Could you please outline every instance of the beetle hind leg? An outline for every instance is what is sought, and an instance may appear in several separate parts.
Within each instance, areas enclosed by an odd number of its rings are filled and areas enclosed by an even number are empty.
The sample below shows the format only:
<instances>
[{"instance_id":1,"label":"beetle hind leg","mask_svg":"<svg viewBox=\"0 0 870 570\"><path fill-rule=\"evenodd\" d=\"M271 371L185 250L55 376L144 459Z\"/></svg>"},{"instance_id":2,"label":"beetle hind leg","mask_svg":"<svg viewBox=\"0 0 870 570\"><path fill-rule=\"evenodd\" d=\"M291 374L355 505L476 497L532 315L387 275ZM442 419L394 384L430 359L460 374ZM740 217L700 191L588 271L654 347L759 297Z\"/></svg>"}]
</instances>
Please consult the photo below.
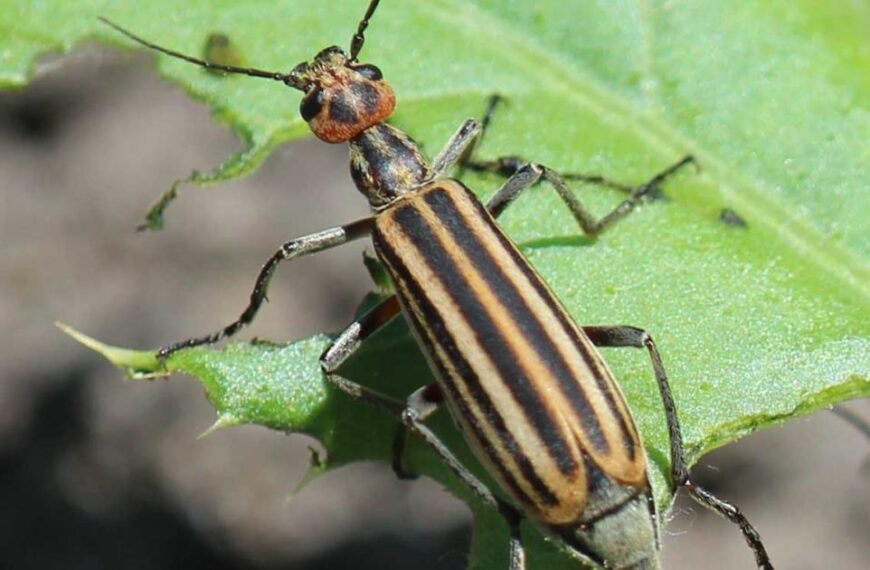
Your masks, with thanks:
<instances>
[{"instance_id":1,"label":"beetle hind leg","mask_svg":"<svg viewBox=\"0 0 870 570\"><path fill-rule=\"evenodd\" d=\"M417 390L408 397L406 404L409 408L413 408L419 421L423 422L438 409L443 402L443 394L437 383L432 383ZM402 425L397 429L392 448L392 468L398 479L406 480L416 479L419 475L408 469L404 462L404 455L407 442L408 428Z\"/></svg>"},{"instance_id":2,"label":"beetle hind leg","mask_svg":"<svg viewBox=\"0 0 870 570\"><path fill-rule=\"evenodd\" d=\"M773 570L773 566L758 532L736 506L717 497L692 481L689 474L678 416L675 404L661 358L652 337L643 329L627 326L587 326L582 329L595 345L601 347L623 347L646 348L651 359L664 409L670 438L671 450L671 477L672 491L684 486L693 499L703 506L716 512L738 526L755 557L758 568L765 570Z\"/></svg>"},{"instance_id":3,"label":"beetle hind leg","mask_svg":"<svg viewBox=\"0 0 870 570\"><path fill-rule=\"evenodd\" d=\"M687 476L682 485L696 502L707 508L716 512L731 522L738 525L747 543L753 551L758 568L765 570L774 570L759 533L743 514L738 507L718 497L696 484Z\"/></svg>"}]
</instances>

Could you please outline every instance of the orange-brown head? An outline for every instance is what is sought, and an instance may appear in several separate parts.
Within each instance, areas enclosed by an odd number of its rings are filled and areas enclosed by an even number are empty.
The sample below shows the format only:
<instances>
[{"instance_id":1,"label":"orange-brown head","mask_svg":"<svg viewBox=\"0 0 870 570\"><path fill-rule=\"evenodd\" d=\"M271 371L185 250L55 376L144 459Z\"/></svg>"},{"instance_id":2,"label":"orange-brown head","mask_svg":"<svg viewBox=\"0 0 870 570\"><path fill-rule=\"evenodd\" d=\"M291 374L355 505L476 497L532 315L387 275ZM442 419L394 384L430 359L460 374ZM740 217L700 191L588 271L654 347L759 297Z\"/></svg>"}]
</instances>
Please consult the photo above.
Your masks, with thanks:
<instances>
[{"instance_id":1,"label":"orange-brown head","mask_svg":"<svg viewBox=\"0 0 870 570\"><path fill-rule=\"evenodd\" d=\"M326 142L335 143L347 142L369 128L386 120L392 113L395 107L395 95L390 85L383 80L381 72L375 65L354 62L340 47L334 46L320 51L311 62L304 62L296 66L284 79L285 84L306 92L300 104L300 113L316 136Z\"/></svg>"}]
</instances>

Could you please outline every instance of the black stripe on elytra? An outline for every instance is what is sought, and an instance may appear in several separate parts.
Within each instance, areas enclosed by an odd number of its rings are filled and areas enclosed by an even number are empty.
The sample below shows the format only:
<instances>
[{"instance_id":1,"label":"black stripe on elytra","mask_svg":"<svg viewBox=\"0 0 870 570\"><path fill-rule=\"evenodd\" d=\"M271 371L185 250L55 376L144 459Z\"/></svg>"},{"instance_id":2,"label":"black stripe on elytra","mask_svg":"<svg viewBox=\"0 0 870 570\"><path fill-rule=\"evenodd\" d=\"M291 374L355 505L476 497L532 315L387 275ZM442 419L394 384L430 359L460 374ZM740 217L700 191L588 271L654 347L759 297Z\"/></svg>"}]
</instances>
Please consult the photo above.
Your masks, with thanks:
<instances>
[{"instance_id":1,"label":"black stripe on elytra","mask_svg":"<svg viewBox=\"0 0 870 570\"><path fill-rule=\"evenodd\" d=\"M515 461L524 477L531 485L544 505L551 506L558 504L558 500L554 493L538 475L529 459L521 450L517 442L480 383L477 376L454 341L441 316L426 296L419 283L410 273L391 245L376 231L372 233L375 246L397 286L397 293L420 310L426 319L425 325L419 321L417 315L412 311L405 312L418 333L426 337L429 343L440 346L466 386L485 419L501 440L503 446ZM503 480L519 498L532 505L537 504L519 485L515 477L502 462L490 441L473 419L473 414L445 364L434 350L426 348L438 368L439 378L445 383L445 388L453 395L452 399L465 417L471 419L464 423L473 429L473 436L490 458L490 463L497 468Z\"/></svg>"},{"instance_id":2,"label":"black stripe on elytra","mask_svg":"<svg viewBox=\"0 0 870 570\"><path fill-rule=\"evenodd\" d=\"M517 251L513 243L500 231L495 232L500 243L510 254L516 265L523 273L558 320L563 329L572 340L575 347L581 352L583 359L591 369L597 385L619 423L624 446L631 460L635 459L637 451L635 440L632 436L637 430L627 422L617 405L616 400L617 396L605 379L606 372L599 367L597 359L579 334L575 325L570 319L566 310L556 298L540 276ZM581 417L590 412L587 399L573 377L567 382L560 382L560 388ZM479 210L483 210L482 206L474 204ZM579 398L575 395L579 392L583 396Z\"/></svg>"},{"instance_id":3,"label":"black stripe on elytra","mask_svg":"<svg viewBox=\"0 0 870 570\"><path fill-rule=\"evenodd\" d=\"M561 471L567 474L575 472L578 466L571 456L572 451L557 423L545 410L541 396L528 380L515 352L509 349L510 342L493 322L484 305L443 244L418 210L412 206L405 206L395 212L394 219L417 249L423 251L427 261L462 315L474 332L483 349L498 370L505 385L544 444ZM455 237L463 248L463 238L467 249L467 236L458 233ZM456 219L459 214L456 210L445 212L440 212ZM433 193L444 193L440 188L427 193L427 198Z\"/></svg>"},{"instance_id":4,"label":"black stripe on elytra","mask_svg":"<svg viewBox=\"0 0 870 570\"><path fill-rule=\"evenodd\" d=\"M585 394L575 381L573 372L540 320L517 287L506 275L499 263L483 244L478 235L479 229L471 226L458 210L452 196L445 191L435 190L426 194L425 199L439 220L499 298L521 332L521 338L511 340L525 342L543 361L573 404L580 407L582 413L578 414L584 430L601 454L609 453L609 443ZM532 382L526 380L526 375L517 361L511 369L505 370L503 375L531 421L542 416L542 398ZM556 440L544 439L564 473L572 473L577 467L562 436ZM489 316L484 314L473 326L484 335L492 336L488 329L500 332ZM509 353L510 342L505 338L501 347L490 342L491 354L496 357ZM465 281L461 272L457 269L450 273L458 281ZM511 260L520 267L526 263L521 259L515 257ZM483 214L481 204L479 221L488 220ZM472 204L480 204L475 200L467 200ZM478 298L474 294L474 302L479 303Z\"/></svg>"}]
</instances>

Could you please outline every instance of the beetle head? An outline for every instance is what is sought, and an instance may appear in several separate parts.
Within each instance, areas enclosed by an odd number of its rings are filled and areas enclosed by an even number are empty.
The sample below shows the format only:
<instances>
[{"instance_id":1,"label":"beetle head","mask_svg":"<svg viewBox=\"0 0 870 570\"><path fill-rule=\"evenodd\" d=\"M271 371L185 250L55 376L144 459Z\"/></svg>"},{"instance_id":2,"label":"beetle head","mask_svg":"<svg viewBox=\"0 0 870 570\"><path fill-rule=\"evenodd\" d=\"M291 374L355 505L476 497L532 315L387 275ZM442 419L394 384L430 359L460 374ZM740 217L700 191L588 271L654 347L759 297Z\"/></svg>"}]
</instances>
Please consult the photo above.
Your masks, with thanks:
<instances>
[{"instance_id":1,"label":"beetle head","mask_svg":"<svg viewBox=\"0 0 870 570\"><path fill-rule=\"evenodd\" d=\"M312 61L300 63L285 77L285 83L289 86L302 90L305 94L300 104L300 113L316 136L327 142L336 143L349 141L370 127L383 121L391 115L395 106L395 94L376 66L351 60L344 50L335 45L319 52Z\"/></svg>"}]
</instances>

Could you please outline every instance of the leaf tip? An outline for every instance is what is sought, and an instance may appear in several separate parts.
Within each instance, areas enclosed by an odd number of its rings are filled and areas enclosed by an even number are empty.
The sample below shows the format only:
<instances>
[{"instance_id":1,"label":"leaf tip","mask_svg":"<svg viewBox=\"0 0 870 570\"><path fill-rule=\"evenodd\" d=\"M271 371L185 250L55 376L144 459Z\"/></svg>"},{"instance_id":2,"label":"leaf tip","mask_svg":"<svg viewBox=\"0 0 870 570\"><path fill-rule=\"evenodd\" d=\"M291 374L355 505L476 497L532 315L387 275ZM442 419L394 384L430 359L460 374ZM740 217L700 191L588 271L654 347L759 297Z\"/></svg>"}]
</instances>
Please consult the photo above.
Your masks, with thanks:
<instances>
[{"instance_id":1,"label":"leaf tip","mask_svg":"<svg viewBox=\"0 0 870 570\"><path fill-rule=\"evenodd\" d=\"M66 334L84 346L100 354L117 367L123 370L128 378L135 379L151 379L166 376L169 372L153 351L141 351L126 349L101 342L60 321L56 321L55 325Z\"/></svg>"},{"instance_id":2,"label":"leaf tip","mask_svg":"<svg viewBox=\"0 0 870 570\"><path fill-rule=\"evenodd\" d=\"M312 446L308 447L310 454L309 463L309 467L302 479L296 485L290 493L285 497L285 505L290 503L295 497L305 487L315 479L326 472L329 468L329 464L328 453L324 450L322 451Z\"/></svg>"},{"instance_id":3,"label":"leaf tip","mask_svg":"<svg viewBox=\"0 0 870 570\"><path fill-rule=\"evenodd\" d=\"M219 429L241 425L247 423L231 414L222 413L218 418L213 425L200 435L199 438L204 437Z\"/></svg>"}]
</instances>

